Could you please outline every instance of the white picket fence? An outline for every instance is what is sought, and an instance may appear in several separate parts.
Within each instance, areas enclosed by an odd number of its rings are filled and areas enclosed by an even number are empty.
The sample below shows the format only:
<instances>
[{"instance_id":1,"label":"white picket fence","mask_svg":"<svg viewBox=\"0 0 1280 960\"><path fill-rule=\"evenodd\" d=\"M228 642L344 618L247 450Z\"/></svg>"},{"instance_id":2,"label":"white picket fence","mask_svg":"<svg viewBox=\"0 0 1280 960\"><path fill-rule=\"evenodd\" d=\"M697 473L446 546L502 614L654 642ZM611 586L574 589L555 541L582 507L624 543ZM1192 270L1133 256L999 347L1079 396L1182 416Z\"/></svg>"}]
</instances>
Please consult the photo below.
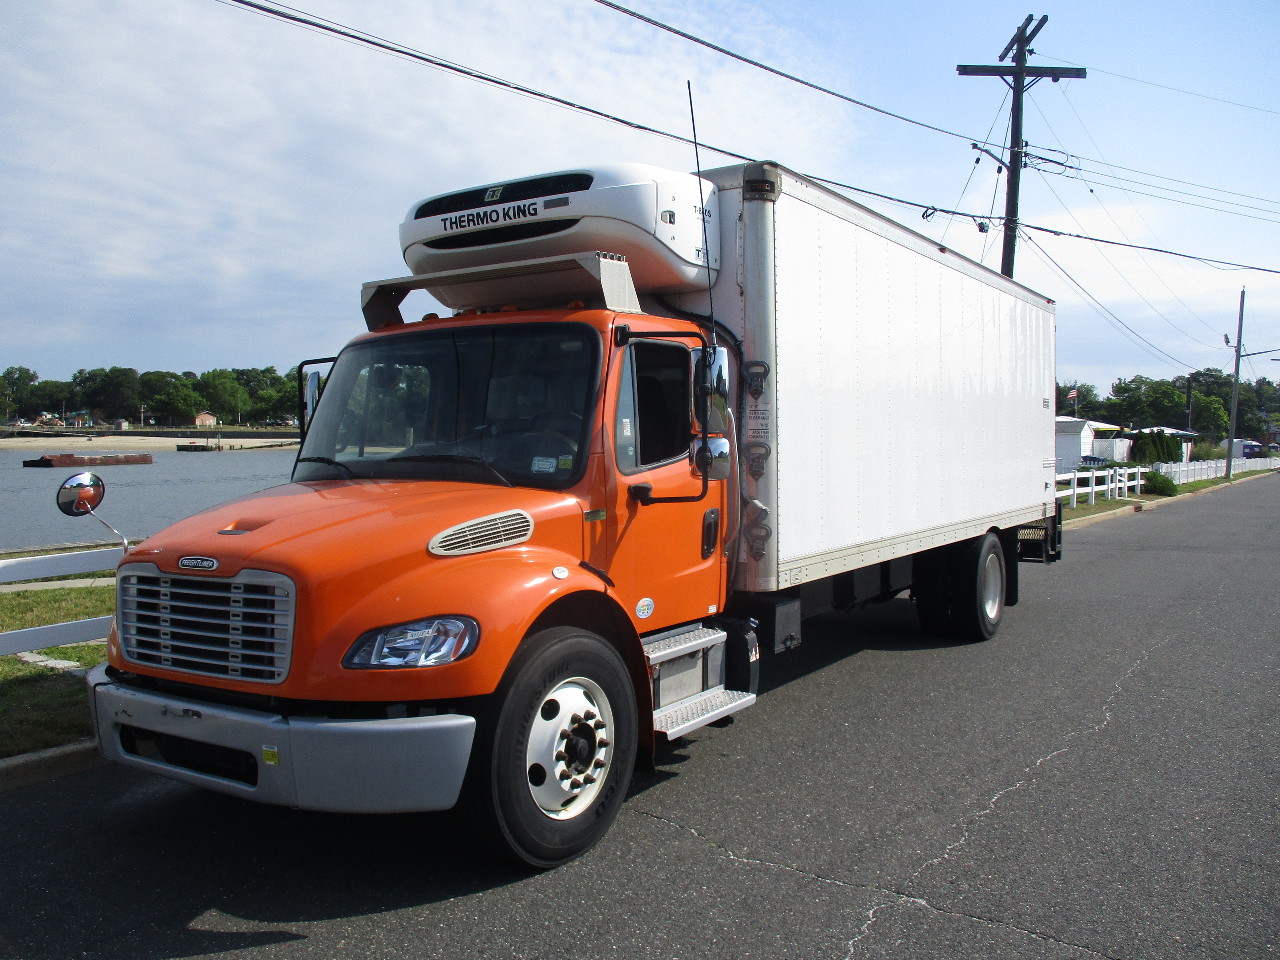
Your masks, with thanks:
<instances>
[{"instance_id":1,"label":"white picket fence","mask_svg":"<svg viewBox=\"0 0 1280 960\"><path fill-rule=\"evenodd\" d=\"M1100 494L1105 499L1122 499L1141 490L1144 474L1150 470L1158 472L1179 484L1225 476L1227 460L1222 459L1195 462L1154 464L1150 467L1110 467L1057 474L1056 479L1060 488L1056 495L1066 506L1077 507L1082 500L1092 506ZM1280 470L1280 458L1262 459L1235 458L1232 462L1232 476L1266 470Z\"/></svg>"},{"instance_id":2,"label":"white picket fence","mask_svg":"<svg viewBox=\"0 0 1280 960\"><path fill-rule=\"evenodd\" d=\"M1069 486L1057 491L1057 499L1064 501L1064 505L1075 509L1083 499L1088 505L1094 505L1099 494L1106 500L1128 497L1130 492L1137 493L1141 488L1143 475L1149 468L1137 467L1113 467L1057 474L1056 479L1060 488L1064 482Z\"/></svg>"},{"instance_id":3,"label":"white picket fence","mask_svg":"<svg viewBox=\"0 0 1280 960\"><path fill-rule=\"evenodd\" d=\"M0 583L91 573L114 568L123 555L123 547L109 547L41 556L0 559ZM100 639L107 635L113 618L109 616L55 624L0 633L0 655L5 655Z\"/></svg>"}]
</instances>

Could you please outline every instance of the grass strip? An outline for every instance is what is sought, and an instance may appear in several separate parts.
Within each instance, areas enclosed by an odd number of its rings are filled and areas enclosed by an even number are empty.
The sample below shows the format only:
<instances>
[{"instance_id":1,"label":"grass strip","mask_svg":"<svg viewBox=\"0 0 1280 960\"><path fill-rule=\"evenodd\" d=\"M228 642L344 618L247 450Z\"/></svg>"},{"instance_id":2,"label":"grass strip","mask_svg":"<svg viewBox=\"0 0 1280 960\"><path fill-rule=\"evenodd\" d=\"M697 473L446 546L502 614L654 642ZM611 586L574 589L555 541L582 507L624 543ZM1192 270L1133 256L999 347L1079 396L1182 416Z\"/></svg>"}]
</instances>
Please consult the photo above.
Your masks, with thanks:
<instances>
[{"instance_id":1,"label":"grass strip","mask_svg":"<svg viewBox=\"0 0 1280 960\"><path fill-rule=\"evenodd\" d=\"M85 682L82 677L24 661L17 656L0 656L0 759L89 738L92 734ZM0 594L0 632L109 615L114 608L114 587L66 588ZM78 644L40 650L41 655L56 659L72 661L90 668L105 659L104 644Z\"/></svg>"}]
</instances>

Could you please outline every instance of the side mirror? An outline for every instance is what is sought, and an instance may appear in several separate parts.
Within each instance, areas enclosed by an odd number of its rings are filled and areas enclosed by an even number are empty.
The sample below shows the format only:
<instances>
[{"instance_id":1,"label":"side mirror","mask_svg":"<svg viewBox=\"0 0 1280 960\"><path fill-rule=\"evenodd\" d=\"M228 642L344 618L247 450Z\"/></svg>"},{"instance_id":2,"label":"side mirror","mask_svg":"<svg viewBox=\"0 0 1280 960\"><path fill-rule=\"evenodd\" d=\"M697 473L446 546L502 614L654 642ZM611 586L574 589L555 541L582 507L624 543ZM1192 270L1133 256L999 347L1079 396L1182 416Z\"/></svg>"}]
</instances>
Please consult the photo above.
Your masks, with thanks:
<instances>
[{"instance_id":1,"label":"side mirror","mask_svg":"<svg viewBox=\"0 0 1280 960\"><path fill-rule=\"evenodd\" d=\"M58 490L56 498L57 505L61 512L69 516L80 516L92 514L105 498L105 482L95 474L86 472L69 477Z\"/></svg>"},{"instance_id":2,"label":"side mirror","mask_svg":"<svg viewBox=\"0 0 1280 960\"><path fill-rule=\"evenodd\" d=\"M307 375L304 404L304 418L303 431L309 426L316 409L320 392L320 373L314 370Z\"/></svg>"},{"instance_id":3,"label":"side mirror","mask_svg":"<svg viewBox=\"0 0 1280 960\"><path fill-rule=\"evenodd\" d=\"M700 348L693 350L693 393L695 400L695 413L699 427L705 426L705 432L709 434L732 434L730 411L729 357L727 348L719 347L713 350Z\"/></svg>"},{"instance_id":4,"label":"side mirror","mask_svg":"<svg viewBox=\"0 0 1280 960\"><path fill-rule=\"evenodd\" d=\"M128 551L127 541L122 534L94 512L105 498L105 482L91 471L70 476L61 486L56 494L56 502L60 511L71 517L91 515L119 537L126 552Z\"/></svg>"},{"instance_id":5,"label":"side mirror","mask_svg":"<svg viewBox=\"0 0 1280 960\"><path fill-rule=\"evenodd\" d=\"M333 364L335 357L319 358L304 361L297 367L297 394L299 425L300 434L305 437L321 393L323 389L323 383L319 369L307 371L308 367Z\"/></svg>"},{"instance_id":6,"label":"side mirror","mask_svg":"<svg viewBox=\"0 0 1280 960\"><path fill-rule=\"evenodd\" d=\"M711 481L728 479L732 471L732 455L730 439L724 437L709 437L704 443L701 438L695 439L691 453L694 466L698 473Z\"/></svg>"}]
</instances>

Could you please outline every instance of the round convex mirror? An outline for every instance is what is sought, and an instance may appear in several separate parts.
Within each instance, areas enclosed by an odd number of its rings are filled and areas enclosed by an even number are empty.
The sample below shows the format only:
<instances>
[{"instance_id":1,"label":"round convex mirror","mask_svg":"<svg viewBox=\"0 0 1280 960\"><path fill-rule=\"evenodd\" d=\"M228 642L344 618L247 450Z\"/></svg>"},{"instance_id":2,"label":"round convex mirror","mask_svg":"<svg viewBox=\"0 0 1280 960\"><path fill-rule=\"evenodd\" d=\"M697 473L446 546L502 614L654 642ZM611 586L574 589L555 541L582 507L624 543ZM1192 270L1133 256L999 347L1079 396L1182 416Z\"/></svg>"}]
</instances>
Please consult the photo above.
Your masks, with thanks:
<instances>
[{"instance_id":1,"label":"round convex mirror","mask_svg":"<svg viewBox=\"0 0 1280 960\"><path fill-rule=\"evenodd\" d=\"M69 477L60 487L57 494L57 506L67 516L77 516L90 515L102 502L105 496L105 482L94 473L86 472Z\"/></svg>"}]
</instances>

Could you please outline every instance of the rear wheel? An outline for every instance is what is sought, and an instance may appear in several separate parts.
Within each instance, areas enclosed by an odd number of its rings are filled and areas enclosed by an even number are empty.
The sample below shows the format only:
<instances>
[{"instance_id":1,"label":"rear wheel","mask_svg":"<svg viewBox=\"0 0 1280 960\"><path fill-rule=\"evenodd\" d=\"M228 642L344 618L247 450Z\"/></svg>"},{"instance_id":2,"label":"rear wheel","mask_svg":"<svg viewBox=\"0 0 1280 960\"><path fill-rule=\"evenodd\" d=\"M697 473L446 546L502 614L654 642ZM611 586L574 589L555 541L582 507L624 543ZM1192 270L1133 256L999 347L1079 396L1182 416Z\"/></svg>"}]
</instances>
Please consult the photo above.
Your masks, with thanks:
<instances>
[{"instance_id":1,"label":"rear wheel","mask_svg":"<svg viewBox=\"0 0 1280 960\"><path fill-rule=\"evenodd\" d=\"M555 627L529 638L523 645L502 688L489 734L487 807L493 826L512 854L536 867L551 867L584 853L606 832L626 794L634 766L637 737L637 709L630 677L620 656L606 641L586 631Z\"/></svg>"},{"instance_id":2,"label":"rear wheel","mask_svg":"<svg viewBox=\"0 0 1280 960\"><path fill-rule=\"evenodd\" d=\"M989 533L960 545L956 548L950 573L951 613L952 627L959 638L972 641L986 640L995 636L1004 613L1006 594L1006 572L1004 552L999 537L994 533Z\"/></svg>"},{"instance_id":3,"label":"rear wheel","mask_svg":"<svg viewBox=\"0 0 1280 960\"><path fill-rule=\"evenodd\" d=\"M912 595L915 601L917 616L922 630L927 634L940 637L951 633L950 594L948 583L950 552L944 547L917 553L913 559L913 578Z\"/></svg>"}]
</instances>

